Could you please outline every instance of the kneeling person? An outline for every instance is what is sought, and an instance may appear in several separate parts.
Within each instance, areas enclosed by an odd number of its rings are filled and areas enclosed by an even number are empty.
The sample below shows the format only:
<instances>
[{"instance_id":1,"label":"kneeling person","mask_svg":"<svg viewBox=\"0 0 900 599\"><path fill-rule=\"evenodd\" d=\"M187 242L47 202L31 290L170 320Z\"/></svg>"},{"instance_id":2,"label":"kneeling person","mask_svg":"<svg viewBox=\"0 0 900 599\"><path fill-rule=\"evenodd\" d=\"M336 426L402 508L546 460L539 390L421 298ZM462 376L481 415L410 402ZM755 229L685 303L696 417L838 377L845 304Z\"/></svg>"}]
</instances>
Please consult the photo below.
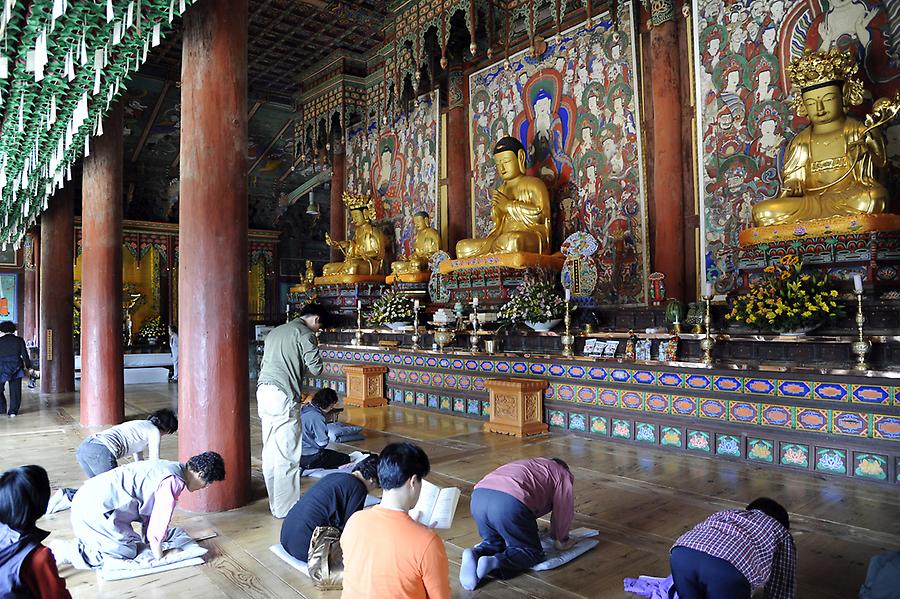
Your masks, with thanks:
<instances>
[{"instance_id":1,"label":"kneeling person","mask_svg":"<svg viewBox=\"0 0 900 599\"><path fill-rule=\"evenodd\" d=\"M407 512L417 503L421 490L422 480L430 470L429 458L420 447L410 443L394 443L385 447L379 456L378 473L383 492L382 503L368 510L359 511L351 517L341 537L341 546L344 556L343 599L450 599L448 560L442 539L432 530L414 521Z\"/></svg>"},{"instance_id":2,"label":"kneeling person","mask_svg":"<svg viewBox=\"0 0 900 599\"><path fill-rule=\"evenodd\" d=\"M789 517L784 507L770 498L759 498L750 503L745 510L728 510L715 513L679 538L671 550L670 561L674 585L680 599L717 599L721 597L732 599L750 599L752 592L764 587L766 599L791 599L794 595L794 579L796 564L796 553L792 537L789 531Z\"/></svg>"},{"instance_id":3,"label":"kneeling person","mask_svg":"<svg viewBox=\"0 0 900 599\"><path fill-rule=\"evenodd\" d=\"M308 561L308 553L313 533L316 528L322 526L330 526L343 530L352 515L363 509L367 495L378 488L378 456L369 456L355 465L352 473L334 473L324 477L311 487L291 509L282 523L280 541L285 550L296 559L304 562Z\"/></svg>"},{"instance_id":4,"label":"kneeling person","mask_svg":"<svg viewBox=\"0 0 900 599\"><path fill-rule=\"evenodd\" d=\"M304 406L301 411L302 435L302 443L300 465L304 470L321 468L328 469L337 468L348 463L352 460L349 455L326 448L329 443L326 415L334 408L338 400L336 392L328 387L316 392L310 403Z\"/></svg>"},{"instance_id":5,"label":"kneeling person","mask_svg":"<svg viewBox=\"0 0 900 599\"><path fill-rule=\"evenodd\" d=\"M562 459L536 458L517 461L504 465L485 476L476 486L471 497L471 512L483 540L478 546L463 551L459 582L467 590L473 590L482 578L495 571L503 578L511 577L541 562L544 558L536 519L552 511L551 532L556 549L563 550L573 545L569 532L574 513L573 476Z\"/></svg>"},{"instance_id":6,"label":"kneeling person","mask_svg":"<svg viewBox=\"0 0 900 599\"><path fill-rule=\"evenodd\" d=\"M71 519L73 531L78 541L78 549L86 565L90 567L101 567L106 558L133 559L138 555L138 543L147 542L155 558L162 558L162 543L168 537L170 521L180 494L186 489L192 493L225 478L224 461L218 453L209 451L193 457L184 464L165 460L136 462L119 467L89 479L74 496L71 509ZM132 527L132 523L140 523L143 535L136 533Z\"/></svg>"}]
</instances>

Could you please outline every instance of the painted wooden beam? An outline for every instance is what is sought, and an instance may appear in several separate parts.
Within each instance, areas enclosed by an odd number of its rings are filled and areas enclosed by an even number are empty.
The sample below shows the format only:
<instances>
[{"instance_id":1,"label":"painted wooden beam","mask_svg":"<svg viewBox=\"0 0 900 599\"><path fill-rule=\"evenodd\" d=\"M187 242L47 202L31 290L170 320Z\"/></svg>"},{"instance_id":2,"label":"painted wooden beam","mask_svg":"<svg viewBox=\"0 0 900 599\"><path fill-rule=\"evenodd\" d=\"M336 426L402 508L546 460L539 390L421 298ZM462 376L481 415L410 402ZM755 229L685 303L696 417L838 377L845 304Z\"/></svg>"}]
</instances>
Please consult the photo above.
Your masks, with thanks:
<instances>
[{"instance_id":1,"label":"painted wooden beam","mask_svg":"<svg viewBox=\"0 0 900 599\"><path fill-rule=\"evenodd\" d=\"M291 118L285 123L270 143L248 170L248 174L252 173L255 169L264 159L287 130L293 123L293 119Z\"/></svg>"},{"instance_id":2,"label":"painted wooden beam","mask_svg":"<svg viewBox=\"0 0 900 599\"><path fill-rule=\"evenodd\" d=\"M131 157L132 164L137 161L149 137L149 135L156 122L162 106L172 85L171 81L165 81L162 89L153 108L148 120L147 124L142 132L137 145Z\"/></svg>"}]
</instances>

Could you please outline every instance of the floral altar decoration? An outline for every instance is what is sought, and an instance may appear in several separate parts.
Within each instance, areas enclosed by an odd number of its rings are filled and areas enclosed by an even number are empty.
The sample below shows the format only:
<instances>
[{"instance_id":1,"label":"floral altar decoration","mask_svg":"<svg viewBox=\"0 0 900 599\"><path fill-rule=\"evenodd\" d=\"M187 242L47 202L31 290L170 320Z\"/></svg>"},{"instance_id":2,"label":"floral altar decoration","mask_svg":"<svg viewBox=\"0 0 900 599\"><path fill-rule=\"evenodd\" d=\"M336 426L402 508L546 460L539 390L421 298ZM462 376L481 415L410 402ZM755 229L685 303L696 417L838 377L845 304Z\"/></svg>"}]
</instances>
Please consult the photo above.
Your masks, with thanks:
<instances>
[{"instance_id":1,"label":"floral altar decoration","mask_svg":"<svg viewBox=\"0 0 900 599\"><path fill-rule=\"evenodd\" d=\"M503 322L510 323L522 322L529 323L541 323L550 322L562 318L565 308L565 300L557 293L555 283L533 277L526 277L525 281L517 288L511 299L500 308L498 315L498 319Z\"/></svg>"},{"instance_id":2,"label":"floral altar decoration","mask_svg":"<svg viewBox=\"0 0 900 599\"><path fill-rule=\"evenodd\" d=\"M399 292L395 290L386 290L372 305L372 310L368 316L369 321L376 325L387 325L394 323L411 322L414 314L412 300Z\"/></svg>"},{"instance_id":3,"label":"floral altar decoration","mask_svg":"<svg viewBox=\"0 0 900 599\"><path fill-rule=\"evenodd\" d=\"M766 267L762 278L751 286L749 291L734 298L731 309L726 315L726 319L737 326L783 333L807 332L844 315L844 307L838 303L838 292L830 283L826 275L804 272L802 263L796 255L786 254L777 264Z\"/></svg>"},{"instance_id":4,"label":"floral altar decoration","mask_svg":"<svg viewBox=\"0 0 900 599\"><path fill-rule=\"evenodd\" d=\"M152 344L162 340L167 336L167 332L166 328L162 323L159 315L154 315L144 321L139 330L137 336L139 340Z\"/></svg>"}]
</instances>

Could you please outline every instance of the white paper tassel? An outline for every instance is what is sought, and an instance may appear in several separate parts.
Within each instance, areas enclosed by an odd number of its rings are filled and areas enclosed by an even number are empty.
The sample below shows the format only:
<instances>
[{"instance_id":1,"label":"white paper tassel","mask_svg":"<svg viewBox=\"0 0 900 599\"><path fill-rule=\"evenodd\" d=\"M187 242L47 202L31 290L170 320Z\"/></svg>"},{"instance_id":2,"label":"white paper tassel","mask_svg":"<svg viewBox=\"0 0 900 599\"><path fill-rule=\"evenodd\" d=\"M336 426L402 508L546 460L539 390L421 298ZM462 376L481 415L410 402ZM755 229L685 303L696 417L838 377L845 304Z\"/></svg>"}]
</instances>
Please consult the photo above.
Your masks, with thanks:
<instances>
[{"instance_id":1,"label":"white paper tassel","mask_svg":"<svg viewBox=\"0 0 900 599\"><path fill-rule=\"evenodd\" d=\"M25 72L35 72L35 50L26 50L26 57Z\"/></svg>"},{"instance_id":2,"label":"white paper tassel","mask_svg":"<svg viewBox=\"0 0 900 599\"><path fill-rule=\"evenodd\" d=\"M54 21L63 15L65 11L65 5L64 0L54 0L51 18Z\"/></svg>"},{"instance_id":3,"label":"white paper tassel","mask_svg":"<svg viewBox=\"0 0 900 599\"><path fill-rule=\"evenodd\" d=\"M24 132L24 96L20 94L20 99L18 115L18 131L20 134Z\"/></svg>"},{"instance_id":4,"label":"white paper tassel","mask_svg":"<svg viewBox=\"0 0 900 599\"><path fill-rule=\"evenodd\" d=\"M128 4L126 15L126 27L132 27L134 23L134 3L133 1Z\"/></svg>"},{"instance_id":5,"label":"white paper tassel","mask_svg":"<svg viewBox=\"0 0 900 599\"><path fill-rule=\"evenodd\" d=\"M161 25L158 23L153 26L152 32L152 47L157 47L160 43L160 39Z\"/></svg>"},{"instance_id":6,"label":"white paper tassel","mask_svg":"<svg viewBox=\"0 0 900 599\"><path fill-rule=\"evenodd\" d=\"M75 77L73 55L70 49L65 56L64 65L64 74L69 82L73 81Z\"/></svg>"},{"instance_id":7,"label":"white paper tassel","mask_svg":"<svg viewBox=\"0 0 900 599\"><path fill-rule=\"evenodd\" d=\"M142 63L146 62L148 56L149 48L149 41L145 40L143 48L141 63Z\"/></svg>"},{"instance_id":8,"label":"white paper tassel","mask_svg":"<svg viewBox=\"0 0 900 599\"><path fill-rule=\"evenodd\" d=\"M90 137L86 135L85 139L84 156L86 158L90 156L90 144L89 146Z\"/></svg>"},{"instance_id":9,"label":"white paper tassel","mask_svg":"<svg viewBox=\"0 0 900 599\"><path fill-rule=\"evenodd\" d=\"M183 14L185 12L186 8L186 0L179 0L179 14Z\"/></svg>"},{"instance_id":10,"label":"white paper tassel","mask_svg":"<svg viewBox=\"0 0 900 599\"><path fill-rule=\"evenodd\" d=\"M108 23L113 21L115 17L114 13L113 4L113 0L107 0L106 15L106 22Z\"/></svg>"},{"instance_id":11,"label":"white paper tassel","mask_svg":"<svg viewBox=\"0 0 900 599\"><path fill-rule=\"evenodd\" d=\"M95 136L99 137L103 135L103 129L102 120L103 122L102 116L98 116Z\"/></svg>"},{"instance_id":12,"label":"white paper tassel","mask_svg":"<svg viewBox=\"0 0 900 599\"><path fill-rule=\"evenodd\" d=\"M8 66L8 57L4 55L0 55L0 79L7 79L9 75Z\"/></svg>"},{"instance_id":13,"label":"white paper tassel","mask_svg":"<svg viewBox=\"0 0 900 599\"><path fill-rule=\"evenodd\" d=\"M174 15L174 0L170 0L168 18L168 22L170 25L173 21Z\"/></svg>"},{"instance_id":14,"label":"white paper tassel","mask_svg":"<svg viewBox=\"0 0 900 599\"><path fill-rule=\"evenodd\" d=\"M80 54L79 61L82 66L86 65L88 62L88 57L86 43L86 37L83 32L80 42L79 51Z\"/></svg>"},{"instance_id":15,"label":"white paper tassel","mask_svg":"<svg viewBox=\"0 0 900 599\"><path fill-rule=\"evenodd\" d=\"M119 21L115 21L113 28L113 33L112 42L114 46L120 43L122 38L122 23Z\"/></svg>"},{"instance_id":16,"label":"white paper tassel","mask_svg":"<svg viewBox=\"0 0 900 599\"><path fill-rule=\"evenodd\" d=\"M57 119L57 106L55 95L51 95L49 109L49 116L48 123L51 125L55 123Z\"/></svg>"}]
</instances>

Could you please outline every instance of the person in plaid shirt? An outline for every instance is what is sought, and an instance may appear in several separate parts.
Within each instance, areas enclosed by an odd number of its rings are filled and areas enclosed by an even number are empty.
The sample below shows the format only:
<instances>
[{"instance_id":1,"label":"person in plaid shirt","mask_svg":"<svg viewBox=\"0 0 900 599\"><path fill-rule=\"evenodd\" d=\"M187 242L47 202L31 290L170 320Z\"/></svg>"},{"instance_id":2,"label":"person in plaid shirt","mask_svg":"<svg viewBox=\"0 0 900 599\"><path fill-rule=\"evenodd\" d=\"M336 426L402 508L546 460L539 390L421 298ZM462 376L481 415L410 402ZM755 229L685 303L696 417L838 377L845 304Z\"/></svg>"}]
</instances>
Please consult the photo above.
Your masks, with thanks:
<instances>
[{"instance_id":1,"label":"person in plaid shirt","mask_svg":"<svg viewBox=\"0 0 900 599\"><path fill-rule=\"evenodd\" d=\"M750 503L745 510L730 510L717 512L679 538L672 548L670 558L673 585L670 596L676 591L679 599L749 599L755 590L765 588L765 599L793 599L795 592L796 549L789 528L789 517L784 507L770 498L759 498Z\"/></svg>"}]
</instances>

